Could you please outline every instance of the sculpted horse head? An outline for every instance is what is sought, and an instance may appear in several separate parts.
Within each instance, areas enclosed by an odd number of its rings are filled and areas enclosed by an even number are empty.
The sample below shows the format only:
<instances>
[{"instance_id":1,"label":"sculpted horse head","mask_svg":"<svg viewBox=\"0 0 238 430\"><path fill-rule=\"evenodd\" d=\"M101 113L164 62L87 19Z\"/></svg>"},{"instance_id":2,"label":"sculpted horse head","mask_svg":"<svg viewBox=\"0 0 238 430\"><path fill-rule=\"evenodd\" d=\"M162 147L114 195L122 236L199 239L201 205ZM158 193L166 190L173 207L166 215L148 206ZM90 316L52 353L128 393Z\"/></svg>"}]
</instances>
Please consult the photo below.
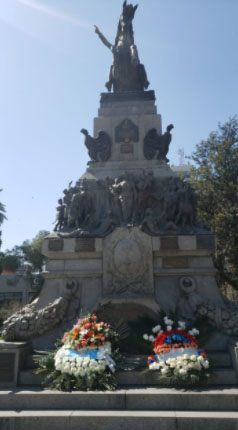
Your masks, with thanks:
<instances>
[{"instance_id":1,"label":"sculpted horse head","mask_svg":"<svg viewBox=\"0 0 238 430\"><path fill-rule=\"evenodd\" d=\"M138 5L133 6L132 4L127 4L127 0L125 0L123 4L123 10L119 20L117 34L115 42L116 46L118 44L119 40L122 41L124 36L130 37L130 44L133 45L134 43L134 39L132 23L135 14L136 8L137 10Z\"/></svg>"}]
</instances>

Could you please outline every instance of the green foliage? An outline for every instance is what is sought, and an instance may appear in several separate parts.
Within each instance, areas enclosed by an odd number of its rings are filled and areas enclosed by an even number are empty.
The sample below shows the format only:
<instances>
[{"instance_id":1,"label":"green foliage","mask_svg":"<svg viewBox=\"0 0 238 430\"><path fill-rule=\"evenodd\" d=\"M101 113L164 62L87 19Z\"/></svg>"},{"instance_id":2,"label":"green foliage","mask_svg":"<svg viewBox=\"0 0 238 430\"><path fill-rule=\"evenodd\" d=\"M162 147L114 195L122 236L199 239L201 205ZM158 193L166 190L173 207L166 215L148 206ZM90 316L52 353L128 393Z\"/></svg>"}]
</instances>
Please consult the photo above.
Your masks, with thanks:
<instances>
[{"instance_id":1,"label":"green foliage","mask_svg":"<svg viewBox=\"0 0 238 430\"><path fill-rule=\"evenodd\" d=\"M93 377L89 379L88 377L76 377L73 375L71 375L55 370L49 374L44 383L52 389L56 389L62 391L80 391L111 390L109 391L115 390L116 386L114 375L110 372L104 372L101 374L97 374Z\"/></svg>"},{"instance_id":2,"label":"green foliage","mask_svg":"<svg viewBox=\"0 0 238 430\"><path fill-rule=\"evenodd\" d=\"M19 267L20 263L20 261L18 257L14 255L7 254L1 253L0 256L0 268L1 272L4 270L11 272L16 272Z\"/></svg>"},{"instance_id":3,"label":"green foliage","mask_svg":"<svg viewBox=\"0 0 238 430\"><path fill-rule=\"evenodd\" d=\"M3 269L10 270L14 271L18 269L21 263L25 260L32 264L33 270L37 271L41 271L43 266L45 262L45 258L41 252L41 247L42 241L46 236L50 234L48 231L43 230L38 233L35 238L30 241L26 239L20 246L18 245L14 246L12 249L8 250L4 253L0 253L0 270Z\"/></svg>"},{"instance_id":4,"label":"green foliage","mask_svg":"<svg viewBox=\"0 0 238 430\"><path fill-rule=\"evenodd\" d=\"M50 234L50 232L44 230L39 232L34 239L33 237L32 241L27 240L26 239L21 246L22 251L26 260L30 262L33 266L33 270L37 270L41 271L43 266L45 262L45 258L42 254L41 251L41 247L42 241L46 236Z\"/></svg>"},{"instance_id":5,"label":"green foliage","mask_svg":"<svg viewBox=\"0 0 238 430\"><path fill-rule=\"evenodd\" d=\"M215 263L220 275L220 285L227 283L237 290L238 288L238 224L238 118L234 117L224 124L219 124L217 131L211 133L207 140L203 141L197 145L195 150L190 158L196 163L191 172L191 183L198 193L199 197L198 206L198 217L209 225L216 236L217 242L217 247L215 259Z\"/></svg>"},{"instance_id":6,"label":"green foliage","mask_svg":"<svg viewBox=\"0 0 238 430\"><path fill-rule=\"evenodd\" d=\"M44 373L46 376L42 384L52 389L56 389L60 391L84 391L109 390L111 391L116 389L116 385L115 376L110 370L106 371L101 374L93 374L90 378L86 377L77 377L59 371L55 369L54 360L55 355L57 351L63 344L61 341L58 341L56 345L54 350L46 354L39 357L37 361L39 368L35 370L36 374ZM112 358L117 362L121 357L118 350L115 350L112 355Z\"/></svg>"},{"instance_id":7,"label":"green foliage","mask_svg":"<svg viewBox=\"0 0 238 430\"><path fill-rule=\"evenodd\" d=\"M175 375L173 371L173 369L171 369L166 375L162 375L157 371L146 370L146 372L153 372L157 374L157 378L156 379L158 383L158 387L161 386L165 386L183 388L193 386L198 386L208 384L212 383L211 382L211 371L203 371L203 372L195 370L194 369L189 371L186 375L180 376L182 375Z\"/></svg>"}]
</instances>

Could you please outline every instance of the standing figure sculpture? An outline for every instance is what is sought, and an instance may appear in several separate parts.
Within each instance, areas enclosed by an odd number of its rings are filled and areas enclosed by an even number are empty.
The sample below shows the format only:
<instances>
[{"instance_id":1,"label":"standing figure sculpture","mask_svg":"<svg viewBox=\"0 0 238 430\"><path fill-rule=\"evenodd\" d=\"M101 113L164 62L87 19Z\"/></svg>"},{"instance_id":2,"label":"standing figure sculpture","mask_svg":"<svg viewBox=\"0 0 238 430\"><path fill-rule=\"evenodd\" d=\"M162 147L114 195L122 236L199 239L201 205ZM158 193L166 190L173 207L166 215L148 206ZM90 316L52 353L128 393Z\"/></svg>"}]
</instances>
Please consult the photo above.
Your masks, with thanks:
<instances>
[{"instance_id":1,"label":"standing figure sculpture","mask_svg":"<svg viewBox=\"0 0 238 430\"><path fill-rule=\"evenodd\" d=\"M59 198L58 203L59 204L56 209L57 211L55 224L54 231L57 231L62 229L64 225L65 219L65 206L62 199L60 199Z\"/></svg>"},{"instance_id":2,"label":"standing figure sculpture","mask_svg":"<svg viewBox=\"0 0 238 430\"><path fill-rule=\"evenodd\" d=\"M128 6L126 0L123 2L123 10L119 20L117 35L115 41L115 45L113 45L106 39L97 26L95 26L95 31L105 46L106 46L112 51L113 59L113 63L110 69L109 80L105 85L108 91L120 92L127 91L143 91L148 88L149 84L144 66L140 63L137 48L134 42L134 36L132 22L136 10L138 5L134 6L130 4Z\"/></svg>"}]
</instances>

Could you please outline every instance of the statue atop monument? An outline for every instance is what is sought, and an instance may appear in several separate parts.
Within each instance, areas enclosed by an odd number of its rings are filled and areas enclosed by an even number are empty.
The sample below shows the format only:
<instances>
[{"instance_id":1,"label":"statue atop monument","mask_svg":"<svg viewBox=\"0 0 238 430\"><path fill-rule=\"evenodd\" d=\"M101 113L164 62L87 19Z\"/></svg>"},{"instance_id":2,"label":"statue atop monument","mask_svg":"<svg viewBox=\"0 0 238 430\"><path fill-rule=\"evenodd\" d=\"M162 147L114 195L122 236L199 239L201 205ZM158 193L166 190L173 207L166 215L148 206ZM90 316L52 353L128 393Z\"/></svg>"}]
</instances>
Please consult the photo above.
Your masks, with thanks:
<instances>
[{"instance_id":1,"label":"statue atop monument","mask_svg":"<svg viewBox=\"0 0 238 430\"><path fill-rule=\"evenodd\" d=\"M140 63L137 48L134 42L134 35L132 23L138 5L134 6L130 4L127 5L127 1L125 0L123 4L123 10L119 20L117 33L115 41L115 45L112 44L106 39L97 26L95 26L95 31L105 46L106 46L112 51L113 59L113 63L110 69L109 78L108 82L105 85L109 92L113 89L114 93L129 91L143 91L148 88L149 84L144 66L144 65Z\"/></svg>"}]
</instances>

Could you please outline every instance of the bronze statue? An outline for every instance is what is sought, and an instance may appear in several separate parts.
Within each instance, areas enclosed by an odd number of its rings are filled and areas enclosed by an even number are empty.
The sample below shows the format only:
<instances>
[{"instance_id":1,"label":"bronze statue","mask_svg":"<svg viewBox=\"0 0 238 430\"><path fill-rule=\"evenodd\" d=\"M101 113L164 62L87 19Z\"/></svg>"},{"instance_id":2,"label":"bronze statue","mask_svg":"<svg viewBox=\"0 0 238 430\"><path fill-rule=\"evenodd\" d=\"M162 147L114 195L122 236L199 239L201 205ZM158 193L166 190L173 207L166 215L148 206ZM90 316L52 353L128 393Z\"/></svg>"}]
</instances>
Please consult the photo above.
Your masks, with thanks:
<instances>
[{"instance_id":1,"label":"bronze statue","mask_svg":"<svg viewBox=\"0 0 238 430\"><path fill-rule=\"evenodd\" d=\"M150 160L155 158L159 160L164 160L167 162L169 161L167 157L166 157L169 150L169 146L172 139L172 136L170 132L174 127L171 123L168 127L167 125L167 131L162 135L158 135L157 130L154 128L148 131L144 139L144 155L146 159Z\"/></svg>"},{"instance_id":2,"label":"bronze statue","mask_svg":"<svg viewBox=\"0 0 238 430\"><path fill-rule=\"evenodd\" d=\"M57 206L56 211L57 209L56 220L54 230L54 231L61 230L63 228L65 220L65 206L62 199L59 199L58 202L59 206Z\"/></svg>"},{"instance_id":3,"label":"bronze statue","mask_svg":"<svg viewBox=\"0 0 238 430\"><path fill-rule=\"evenodd\" d=\"M111 154L111 148L112 144L111 139L107 133L103 131L100 130L96 138L91 137L86 129L81 129L81 133L85 135L85 145L88 149L88 153L91 159L91 161L96 162L101 161L105 162L106 161L110 158Z\"/></svg>"},{"instance_id":4,"label":"bronze statue","mask_svg":"<svg viewBox=\"0 0 238 430\"><path fill-rule=\"evenodd\" d=\"M106 39L97 26L95 26L95 31L105 46L109 48L112 52L113 58L113 63L110 69L109 80L105 85L108 91L120 92L129 91L143 91L148 88L149 84L144 66L140 63L137 48L134 42L134 35L132 23L138 5L134 6L131 4L127 5L127 1L125 0L123 4L123 10L119 20L117 33L115 41L115 45L112 44Z\"/></svg>"}]
</instances>

